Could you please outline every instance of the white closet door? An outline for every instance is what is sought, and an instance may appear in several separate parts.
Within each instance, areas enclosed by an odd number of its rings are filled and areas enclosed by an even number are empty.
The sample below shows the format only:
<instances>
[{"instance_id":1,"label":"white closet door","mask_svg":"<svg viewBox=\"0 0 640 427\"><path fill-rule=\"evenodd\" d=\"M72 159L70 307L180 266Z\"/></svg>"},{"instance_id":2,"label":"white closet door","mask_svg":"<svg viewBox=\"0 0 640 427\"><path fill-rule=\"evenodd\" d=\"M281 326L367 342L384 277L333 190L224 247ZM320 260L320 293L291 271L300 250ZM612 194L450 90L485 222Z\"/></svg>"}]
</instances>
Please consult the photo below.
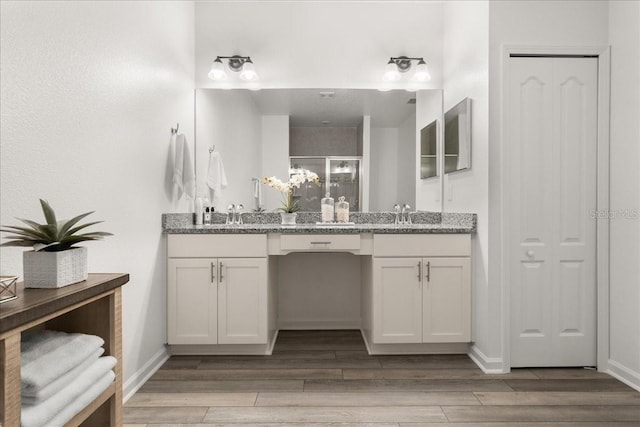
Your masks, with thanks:
<instances>
[{"instance_id":1,"label":"white closet door","mask_svg":"<svg viewBox=\"0 0 640 427\"><path fill-rule=\"evenodd\" d=\"M510 189L509 194L511 303L511 367L552 366L591 366L596 364L596 225L593 213L596 207L597 62L597 58L511 58L509 66L510 78L509 84L507 141L510 150L508 170Z\"/></svg>"}]
</instances>

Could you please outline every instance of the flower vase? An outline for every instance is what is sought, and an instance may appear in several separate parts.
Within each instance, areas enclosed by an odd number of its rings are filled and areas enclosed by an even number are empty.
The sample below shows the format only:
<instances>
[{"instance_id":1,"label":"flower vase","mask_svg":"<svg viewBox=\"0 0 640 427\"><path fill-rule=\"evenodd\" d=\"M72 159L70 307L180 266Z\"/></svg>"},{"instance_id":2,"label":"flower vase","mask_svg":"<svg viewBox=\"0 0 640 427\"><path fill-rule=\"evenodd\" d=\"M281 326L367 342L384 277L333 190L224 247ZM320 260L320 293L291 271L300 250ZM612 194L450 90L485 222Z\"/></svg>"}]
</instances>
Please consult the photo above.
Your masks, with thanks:
<instances>
[{"instance_id":1,"label":"flower vase","mask_svg":"<svg viewBox=\"0 0 640 427\"><path fill-rule=\"evenodd\" d=\"M296 221L297 213L291 213L281 212L281 225L295 225Z\"/></svg>"}]
</instances>

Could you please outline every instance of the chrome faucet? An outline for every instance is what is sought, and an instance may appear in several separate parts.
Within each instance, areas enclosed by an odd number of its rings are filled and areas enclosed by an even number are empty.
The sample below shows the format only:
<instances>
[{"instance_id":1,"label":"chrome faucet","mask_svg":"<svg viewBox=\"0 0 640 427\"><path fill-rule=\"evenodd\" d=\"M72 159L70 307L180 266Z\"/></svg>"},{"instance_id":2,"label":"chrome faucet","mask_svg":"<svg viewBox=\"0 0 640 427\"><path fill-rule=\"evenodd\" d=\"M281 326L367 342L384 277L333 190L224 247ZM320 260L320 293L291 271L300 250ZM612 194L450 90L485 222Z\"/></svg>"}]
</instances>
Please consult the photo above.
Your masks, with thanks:
<instances>
[{"instance_id":1,"label":"chrome faucet","mask_svg":"<svg viewBox=\"0 0 640 427\"><path fill-rule=\"evenodd\" d=\"M236 224L240 225L243 224L241 214L244 209L244 208L243 204L240 204L236 205L236 215L234 219L235 223Z\"/></svg>"},{"instance_id":2,"label":"chrome faucet","mask_svg":"<svg viewBox=\"0 0 640 427\"><path fill-rule=\"evenodd\" d=\"M234 204L230 204L227 209L228 212L227 213L226 223L227 225L232 224L234 223L235 215L235 206Z\"/></svg>"},{"instance_id":3,"label":"chrome faucet","mask_svg":"<svg viewBox=\"0 0 640 427\"><path fill-rule=\"evenodd\" d=\"M243 224L241 213L244 208L243 204L229 204L227 211L228 211L226 221L226 225L238 225Z\"/></svg>"},{"instance_id":4,"label":"chrome faucet","mask_svg":"<svg viewBox=\"0 0 640 427\"><path fill-rule=\"evenodd\" d=\"M395 220L394 224L396 225L400 224L400 218L399 220L400 212L400 208L399 204L394 204L393 209L393 210L395 214Z\"/></svg>"}]
</instances>

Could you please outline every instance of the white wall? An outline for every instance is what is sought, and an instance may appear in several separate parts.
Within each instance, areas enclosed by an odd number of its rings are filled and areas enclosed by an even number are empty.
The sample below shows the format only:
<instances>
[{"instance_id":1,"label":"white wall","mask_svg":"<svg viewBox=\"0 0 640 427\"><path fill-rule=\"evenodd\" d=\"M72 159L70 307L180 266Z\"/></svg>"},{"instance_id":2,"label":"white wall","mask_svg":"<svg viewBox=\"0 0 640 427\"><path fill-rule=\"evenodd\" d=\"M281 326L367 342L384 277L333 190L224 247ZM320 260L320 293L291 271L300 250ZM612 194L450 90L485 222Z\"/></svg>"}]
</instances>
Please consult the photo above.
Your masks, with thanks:
<instances>
[{"instance_id":1,"label":"white wall","mask_svg":"<svg viewBox=\"0 0 640 427\"><path fill-rule=\"evenodd\" d=\"M395 203L399 203L398 194L398 183L399 179L398 160L398 153L399 147L398 142L398 128L372 128L370 144L371 146L370 169L370 192L369 209L372 211L390 211Z\"/></svg>"},{"instance_id":2,"label":"white wall","mask_svg":"<svg viewBox=\"0 0 640 427\"><path fill-rule=\"evenodd\" d=\"M502 85L502 49L504 45L539 46L604 46L608 44L608 2L592 0L584 1L555 1L551 2L523 1L512 2L495 0L489 2L489 139L488 149L489 167L489 235L488 250L491 255L488 259L489 274L485 300L485 317L476 317L476 330L477 348L486 356L485 365L498 370L502 369L506 350L501 328L506 319L502 319L502 291L509 283L503 283L502 274L508 266L502 265L502 252L503 226L501 188L504 179L503 170L504 161L502 147L508 142L501 139L502 115L501 91Z\"/></svg>"},{"instance_id":3,"label":"white wall","mask_svg":"<svg viewBox=\"0 0 640 427\"><path fill-rule=\"evenodd\" d=\"M444 70L443 111L447 111L467 96L471 99L471 169L444 175L443 190L444 212L469 212L478 214L477 231L473 238L473 313L474 339L476 348L486 355L490 346L491 335L499 337L495 332L500 330L500 318L496 318L493 323L489 323L488 261L489 257L488 240L489 236L488 221L489 166L488 161L489 144L488 129L489 118L488 114L489 32L489 4L485 1L445 1L444 12L443 62Z\"/></svg>"},{"instance_id":4,"label":"white wall","mask_svg":"<svg viewBox=\"0 0 640 427\"><path fill-rule=\"evenodd\" d=\"M197 187L199 196L211 198L210 191L205 183L209 160L209 149L214 147L222 159L228 184L215 207L217 212L227 212L228 204L243 204L246 212L252 210L254 189L251 178L260 178L260 156L262 133L262 122L260 113L249 91L244 90L232 91L201 89L196 91L197 143Z\"/></svg>"},{"instance_id":5,"label":"white wall","mask_svg":"<svg viewBox=\"0 0 640 427\"><path fill-rule=\"evenodd\" d=\"M261 176L275 176L284 181L288 180L289 174L289 116L285 115L262 116L262 127L261 164ZM272 211L280 207L283 199L282 194L272 188L267 186L263 186L263 194L264 208L268 211Z\"/></svg>"},{"instance_id":6,"label":"white wall","mask_svg":"<svg viewBox=\"0 0 640 427\"><path fill-rule=\"evenodd\" d=\"M611 370L640 389L640 157L640 62L640 2L611 1L609 12L609 33L611 48L611 61L610 186L610 212L612 216L610 222L610 350L609 362Z\"/></svg>"},{"instance_id":7,"label":"white wall","mask_svg":"<svg viewBox=\"0 0 640 427\"><path fill-rule=\"evenodd\" d=\"M360 1L289 2L277 1L213 1L196 3L196 83L198 87L243 86L235 76L222 85L206 78L214 58L219 55L250 55L260 76L260 86L266 88L377 88L381 86L381 76L388 58L399 55L423 56L429 65L433 79L424 88L440 88L442 83L441 44L442 24L441 20L442 2L416 2L394 1L382 2Z\"/></svg>"},{"instance_id":8,"label":"white wall","mask_svg":"<svg viewBox=\"0 0 640 427\"><path fill-rule=\"evenodd\" d=\"M415 167L416 161L416 115L412 114L402 123L398 129L398 139L397 168L398 172L397 177L397 201L400 203L408 203L414 211L416 204L415 200L416 188L416 171ZM390 210L390 206L386 206L383 210Z\"/></svg>"},{"instance_id":9,"label":"white wall","mask_svg":"<svg viewBox=\"0 0 640 427\"><path fill-rule=\"evenodd\" d=\"M123 289L124 376L127 393L165 354L165 249L160 213L186 210L189 204L171 202L167 177L170 146L170 129L178 123L190 141L193 136L193 67L194 61L193 4L189 2L2 2L1 6L0 60L1 64L0 179L0 224L15 224L14 217L41 219L38 198L47 198L62 218L93 210L92 219L106 221L94 229L112 232L116 235L89 245L89 272L128 272L132 279ZM22 275L21 249L2 248L0 260L0 273Z\"/></svg>"},{"instance_id":10,"label":"white wall","mask_svg":"<svg viewBox=\"0 0 640 427\"><path fill-rule=\"evenodd\" d=\"M322 329L357 328L360 324L360 289L361 275L360 256L343 253L297 253L278 257L278 272L279 276L278 291L278 318L280 326L284 329Z\"/></svg>"}]
</instances>

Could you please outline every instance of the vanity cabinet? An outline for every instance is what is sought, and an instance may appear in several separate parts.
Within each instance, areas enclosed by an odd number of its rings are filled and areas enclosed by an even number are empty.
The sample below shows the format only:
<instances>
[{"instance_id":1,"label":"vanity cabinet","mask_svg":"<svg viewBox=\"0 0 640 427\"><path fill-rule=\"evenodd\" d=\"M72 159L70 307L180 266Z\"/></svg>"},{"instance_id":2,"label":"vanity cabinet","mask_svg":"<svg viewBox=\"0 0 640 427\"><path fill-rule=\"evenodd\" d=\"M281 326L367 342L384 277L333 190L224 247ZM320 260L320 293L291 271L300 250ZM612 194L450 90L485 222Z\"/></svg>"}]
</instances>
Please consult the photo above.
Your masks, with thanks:
<instances>
[{"instance_id":1,"label":"vanity cabinet","mask_svg":"<svg viewBox=\"0 0 640 427\"><path fill-rule=\"evenodd\" d=\"M170 236L169 245L167 292L168 344L175 345L256 344L267 344L268 326L268 280L265 236L235 236L236 241L230 246L224 246L226 236ZM182 258L178 255L192 255L194 241L202 250L199 254L227 254L236 256L220 257ZM261 257L236 257L241 253L264 255ZM243 244L252 245L241 251Z\"/></svg>"},{"instance_id":2,"label":"vanity cabinet","mask_svg":"<svg viewBox=\"0 0 640 427\"><path fill-rule=\"evenodd\" d=\"M267 339L266 312L267 301L266 258L231 258L177 259L173 258L168 261L168 344L265 344Z\"/></svg>"},{"instance_id":3,"label":"vanity cabinet","mask_svg":"<svg viewBox=\"0 0 640 427\"><path fill-rule=\"evenodd\" d=\"M394 236L374 236L374 255L372 263L372 336L374 344L453 343L469 342L471 337L471 284L470 241L467 236L414 236L403 243ZM398 254L417 255L397 257L385 256L392 253ZM436 249L439 256L419 256L420 254L433 255ZM379 257L375 254L386 254Z\"/></svg>"}]
</instances>

